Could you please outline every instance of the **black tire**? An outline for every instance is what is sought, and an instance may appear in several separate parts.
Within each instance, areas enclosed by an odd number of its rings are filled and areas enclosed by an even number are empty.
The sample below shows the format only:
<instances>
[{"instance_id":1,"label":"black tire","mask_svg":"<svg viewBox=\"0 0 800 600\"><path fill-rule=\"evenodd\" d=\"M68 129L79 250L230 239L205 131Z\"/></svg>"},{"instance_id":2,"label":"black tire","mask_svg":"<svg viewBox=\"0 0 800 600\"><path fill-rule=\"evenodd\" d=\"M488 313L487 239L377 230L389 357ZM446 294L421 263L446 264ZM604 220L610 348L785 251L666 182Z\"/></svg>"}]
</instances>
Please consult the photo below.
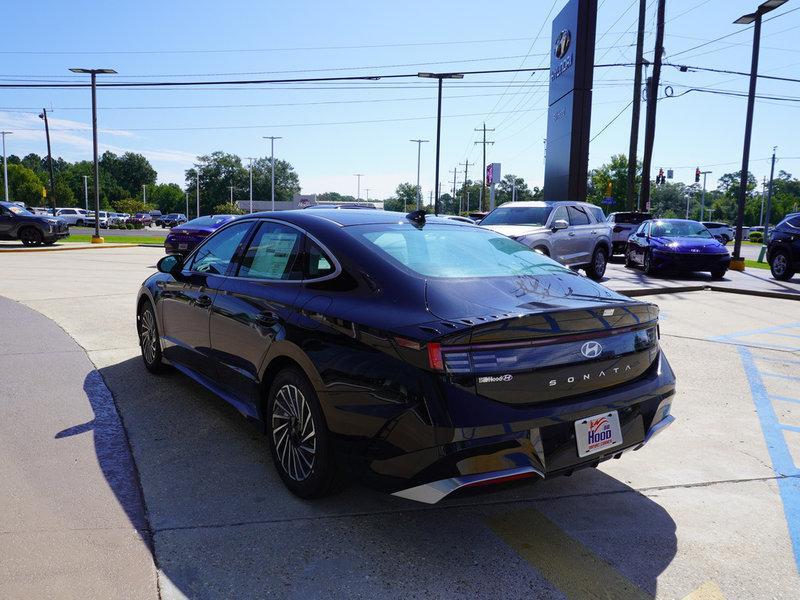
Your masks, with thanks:
<instances>
[{"instance_id":1,"label":"black tire","mask_svg":"<svg viewBox=\"0 0 800 600\"><path fill-rule=\"evenodd\" d=\"M149 300L142 303L137 315L137 329L142 356L146 369L153 373L159 373L164 371L165 365L164 365L157 322L152 304Z\"/></svg>"},{"instance_id":2,"label":"black tire","mask_svg":"<svg viewBox=\"0 0 800 600\"><path fill-rule=\"evenodd\" d=\"M79 220L76 220L75 226L82 226L84 225L84 221L81 219L77 219Z\"/></svg>"},{"instance_id":3,"label":"black tire","mask_svg":"<svg viewBox=\"0 0 800 600\"><path fill-rule=\"evenodd\" d=\"M643 269L644 273L648 275L652 275L655 273L655 269L652 264L651 254L649 250L646 250L644 254L643 263Z\"/></svg>"},{"instance_id":4,"label":"black tire","mask_svg":"<svg viewBox=\"0 0 800 600\"><path fill-rule=\"evenodd\" d=\"M721 267L711 270L711 272L710 272L712 279L718 280L723 278L727 271L727 267Z\"/></svg>"},{"instance_id":5,"label":"black tire","mask_svg":"<svg viewBox=\"0 0 800 600\"><path fill-rule=\"evenodd\" d=\"M546 247L542 246L534 247L534 251L539 253L545 256L549 257L550 255Z\"/></svg>"},{"instance_id":6,"label":"black tire","mask_svg":"<svg viewBox=\"0 0 800 600\"><path fill-rule=\"evenodd\" d=\"M57 240L58 239L48 239L44 241L43 244L47 246L51 246L55 244Z\"/></svg>"},{"instance_id":7,"label":"black tire","mask_svg":"<svg viewBox=\"0 0 800 600\"><path fill-rule=\"evenodd\" d=\"M608 259L607 250L602 247L597 247L594 251L591 262L585 269L587 276L594 281L601 281L603 278L606 270Z\"/></svg>"},{"instance_id":8,"label":"black tire","mask_svg":"<svg viewBox=\"0 0 800 600\"><path fill-rule=\"evenodd\" d=\"M778 250L774 252L769 263L772 275L776 280L786 281L792 278L795 273L791 266L791 260L788 254L785 250Z\"/></svg>"},{"instance_id":9,"label":"black tire","mask_svg":"<svg viewBox=\"0 0 800 600\"><path fill-rule=\"evenodd\" d=\"M35 227L29 227L25 227L19 231L18 236L23 245L28 246L33 246L40 245L43 241L43 235L41 231Z\"/></svg>"},{"instance_id":10,"label":"black tire","mask_svg":"<svg viewBox=\"0 0 800 600\"><path fill-rule=\"evenodd\" d=\"M268 393L264 417L273 463L284 484L294 494L302 498L319 498L330 494L337 490L341 479L335 460L334 451L317 395L303 373L296 368L286 368L276 375Z\"/></svg>"},{"instance_id":11,"label":"black tire","mask_svg":"<svg viewBox=\"0 0 800 600\"><path fill-rule=\"evenodd\" d=\"M625 257L625 263L624 263L626 268L632 269L636 266L632 259L631 256L630 252L626 250L624 257Z\"/></svg>"}]
</instances>

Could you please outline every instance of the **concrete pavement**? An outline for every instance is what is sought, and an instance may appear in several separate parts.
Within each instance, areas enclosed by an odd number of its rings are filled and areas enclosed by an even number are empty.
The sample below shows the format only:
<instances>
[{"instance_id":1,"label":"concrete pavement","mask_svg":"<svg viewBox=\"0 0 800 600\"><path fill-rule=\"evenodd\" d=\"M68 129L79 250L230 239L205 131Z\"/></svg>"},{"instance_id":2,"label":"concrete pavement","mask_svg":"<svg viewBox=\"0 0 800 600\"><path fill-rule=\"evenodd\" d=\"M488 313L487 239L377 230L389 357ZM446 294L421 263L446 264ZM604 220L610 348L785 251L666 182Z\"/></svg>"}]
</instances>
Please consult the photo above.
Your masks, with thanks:
<instances>
[{"instance_id":1,"label":"concrete pavement","mask_svg":"<svg viewBox=\"0 0 800 600\"><path fill-rule=\"evenodd\" d=\"M457 496L431 508L381 494L354 484L332 498L310 502L298 500L285 490L270 463L266 440L233 409L178 373L155 377L143 370L133 322L135 292L162 253L156 249L130 248L95 252L7 255L0 262L0 295L14 298L54 319L81 345L111 390L130 441L152 533L161 597L423 597L552 598L568 597L683 598L694 592L708 598L794 598L800 581L787 511L794 497L783 488L799 476L800 441L787 434L783 441L795 460L791 466L772 454L780 441L762 427L762 387L775 396L800 399L796 381L800 344L793 324L798 321L797 302L702 292L648 297L662 309L662 345L678 376L679 392L672 409L678 421L644 449L575 476ZM37 572L38 556L24 539L15 539L13 551L28 556L23 565L40 586L50 585L48 571ZM50 493L44 481L6 500L13 510ZM81 476L89 492L118 500L111 482ZM55 431L92 419L85 394L68 401L83 406L83 420L73 419ZM790 401L776 409L782 422L798 425ZM81 597L83 588L61 581L62 596ZM3 463L25 462L27 451L2 453ZM70 569L55 552L53 568ZM157 597L145 581L141 597ZM21 587L3 595L28 597ZM2 336L14 348L20 336ZM96 556L78 552L91 565ZM743 350L756 367L744 364Z\"/></svg>"}]
</instances>

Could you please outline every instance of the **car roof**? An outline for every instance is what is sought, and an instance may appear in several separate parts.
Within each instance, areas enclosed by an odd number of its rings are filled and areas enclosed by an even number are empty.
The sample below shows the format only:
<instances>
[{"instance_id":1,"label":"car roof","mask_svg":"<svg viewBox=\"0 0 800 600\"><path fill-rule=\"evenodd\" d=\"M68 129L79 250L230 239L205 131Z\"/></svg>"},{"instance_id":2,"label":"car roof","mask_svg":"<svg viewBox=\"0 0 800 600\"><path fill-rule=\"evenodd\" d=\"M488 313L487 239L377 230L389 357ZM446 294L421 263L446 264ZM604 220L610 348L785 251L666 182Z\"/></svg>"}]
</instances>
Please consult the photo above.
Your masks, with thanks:
<instances>
[{"instance_id":1,"label":"car roof","mask_svg":"<svg viewBox=\"0 0 800 600\"><path fill-rule=\"evenodd\" d=\"M283 220L300 225L323 221L331 222L341 226L380 224L407 223L406 213L400 212L380 210L355 210L319 209L311 211L303 209L254 213L247 216L260 217L269 217ZM426 214L426 222L456 226L453 220Z\"/></svg>"}]
</instances>

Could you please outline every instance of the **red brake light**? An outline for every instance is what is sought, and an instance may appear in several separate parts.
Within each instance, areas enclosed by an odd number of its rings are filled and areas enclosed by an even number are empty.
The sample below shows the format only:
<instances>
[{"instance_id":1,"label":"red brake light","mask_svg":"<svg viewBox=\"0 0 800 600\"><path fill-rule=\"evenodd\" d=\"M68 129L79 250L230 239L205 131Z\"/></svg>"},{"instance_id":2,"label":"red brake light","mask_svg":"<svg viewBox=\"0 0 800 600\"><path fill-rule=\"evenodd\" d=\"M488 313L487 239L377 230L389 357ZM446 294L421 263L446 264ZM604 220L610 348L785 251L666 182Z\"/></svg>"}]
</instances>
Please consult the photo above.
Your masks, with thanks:
<instances>
[{"instance_id":1,"label":"red brake light","mask_svg":"<svg viewBox=\"0 0 800 600\"><path fill-rule=\"evenodd\" d=\"M444 371L444 366L441 348L441 344L433 342L429 342L427 345L427 349L430 369L440 371Z\"/></svg>"}]
</instances>

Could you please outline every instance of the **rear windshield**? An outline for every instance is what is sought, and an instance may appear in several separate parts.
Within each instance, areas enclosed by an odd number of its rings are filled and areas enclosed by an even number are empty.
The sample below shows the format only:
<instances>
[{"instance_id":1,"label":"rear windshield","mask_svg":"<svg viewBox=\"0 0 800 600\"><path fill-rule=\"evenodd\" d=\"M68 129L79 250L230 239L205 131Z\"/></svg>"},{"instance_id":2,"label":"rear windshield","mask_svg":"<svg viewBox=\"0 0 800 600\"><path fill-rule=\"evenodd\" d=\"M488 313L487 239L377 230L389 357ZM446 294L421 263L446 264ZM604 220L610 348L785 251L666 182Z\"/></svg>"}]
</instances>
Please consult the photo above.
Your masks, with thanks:
<instances>
[{"instance_id":1,"label":"rear windshield","mask_svg":"<svg viewBox=\"0 0 800 600\"><path fill-rule=\"evenodd\" d=\"M509 238L484 229L450 225L429 224L420 229L410 224L348 226L348 232L375 248L388 258L423 276L450 278L493 277L506 277L570 271L548 258Z\"/></svg>"},{"instance_id":2,"label":"rear windshield","mask_svg":"<svg viewBox=\"0 0 800 600\"><path fill-rule=\"evenodd\" d=\"M481 225L527 225L542 226L546 223L552 209L552 206L543 206L539 207L500 207L494 210L481 221Z\"/></svg>"},{"instance_id":3,"label":"rear windshield","mask_svg":"<svg viewBox=\"0 0 800 600\"><path fill-rule=\"evenodd\" d=\"M196 218L184 224L188 226L201 227L211 227L225 222L231 219L233 217L226 215L219 215L217 216L207 216Z\"/></svg>"},{"instance_id":4,"label":"rear windshield","mask_svg":"<svg viewBox=\"0 0 800 600\"><path fill-rule=\"evenodd\" d=\"M639 224L647 220L649 220L653 217L648 213L617 213L614 217L614 223L633 224Z\"/></svg>"}]
</instances>

